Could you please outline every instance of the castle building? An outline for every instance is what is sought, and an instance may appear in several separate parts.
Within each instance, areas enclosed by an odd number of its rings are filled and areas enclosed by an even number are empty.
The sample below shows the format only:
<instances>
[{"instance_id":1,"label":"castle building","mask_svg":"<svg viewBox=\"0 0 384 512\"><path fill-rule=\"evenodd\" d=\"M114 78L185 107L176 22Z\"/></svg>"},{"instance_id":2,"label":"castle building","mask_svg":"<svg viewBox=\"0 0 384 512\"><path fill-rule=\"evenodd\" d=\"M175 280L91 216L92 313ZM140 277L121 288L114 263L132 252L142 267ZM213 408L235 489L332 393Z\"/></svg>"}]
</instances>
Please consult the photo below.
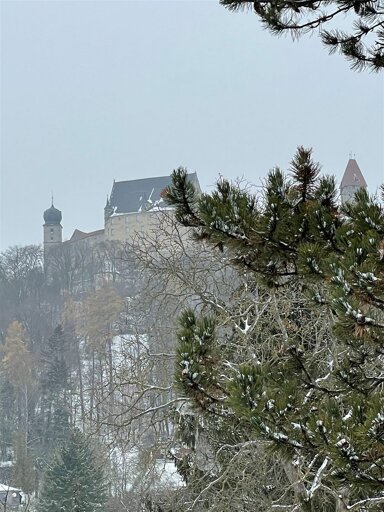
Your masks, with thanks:
<instances>
[{"instance_id":1,"label":"castle building","mask_svg":"<svg viewBox=\"0 0 384 512\"><path fill-rule=\"evenodd\" d=\"M44 212L44 250L45 254L51 249L61 246L74 246L78 245L93 246L105 241L126 241L133 237L137 231L141 233L156 229L159 212L174 209L165 203L162 194L163 190L171 184L171 176L157 177L123 181L114 181L111 192L104 208L104 228L87 233L76 228L69 240L62 242L62 213L54 207L53 200L51 207ZM340 186L341 203L353 200L355 193L362 188L366 189L367 185L363 175L355 159L349 158ZM196 173L189 173L188 178L194 185L197 191L201 192L200 186Z\"/></svg>"},{"instance_id":2,"label":"castle building","mask_svg":"<svg viewBox=\"0 0 384 512\"><path fill-rule=\"evenodd\" d=\"M150 178L128 181L114 182L110 197L107 201L104 211L104 234L105 240L113 240L124 241L128 239L138 232L147 232L155 228L158 221L158 212L169 210L173 210L173 208L166 204L162 196L164 189L171 184L171 180L170 176L164 176L162 177ZM193 183L197 191L201 192L200 187L196 173L190 173L187 178Z\"/></svg>"},{"instance_id":3,"label":"castle building","mask_svg":"<svg viewBox=\"0 0 384 512\"><path fill-rule=\"evenodd\" d=\"M355 193L362 188L367 190L367 184L357 162L354 158L350 158L347 164L340 186L340 190L341 202L344 203L353 201Z\"/></svg>"},{"instance_id":4,"label":"castle building","mask_svg":"<svg viewBox=\"0 0 384 512\"><path fill-rule=\"evenodd\" d=\"M163 211L174 209L166 204L162 196L163 190L171 184L171 176L158 177L124 181L114 181L111 193L104 209L104 228L90 232L84 232L78 229L75 230L69 240L62 242L62 213L53 206L44 212L44 254L51 248L62 246L86 245L92 246L105 241L126 241L133 237L137 232L147 232L156 228L158 224L158 214ZM194 185L197 191L201 192L200 186L196 173L191 173L186 176Z\"/></svg>"}]
</instances>

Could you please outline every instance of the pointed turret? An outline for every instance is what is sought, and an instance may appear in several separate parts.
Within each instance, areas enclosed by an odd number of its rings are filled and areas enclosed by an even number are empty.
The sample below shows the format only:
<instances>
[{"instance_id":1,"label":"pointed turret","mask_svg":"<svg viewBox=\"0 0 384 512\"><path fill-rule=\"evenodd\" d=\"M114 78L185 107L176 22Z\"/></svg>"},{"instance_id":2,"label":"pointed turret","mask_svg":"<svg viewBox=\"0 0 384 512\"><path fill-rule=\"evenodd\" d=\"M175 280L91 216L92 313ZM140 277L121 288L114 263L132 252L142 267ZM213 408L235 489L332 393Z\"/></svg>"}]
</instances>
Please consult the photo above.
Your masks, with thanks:
<instances>
[{"instance_id":1,"label":"pointed turret","mask_svg":"<svg viewBox=\"0 0 384 512\"><path fill-rule=\"evenodd\" d=\"M111 205L108 195L107 196L106 206L104 208L104 221L106 222L110 216L111 216L113 212L113 208Z\"/></svg>"},{"instance_id":2,"label":"pointed turret","mask_svg":"<svg viewBox=\"0 0 384 512\"><path fill-rule=\"evenodd\" d=\"M362 188L367 189L367 184L361 171L355 159L350 158L347 165L341 182L340 189L341 199L342 203L349 202L353 201L355 193Z\"/></svg>"}]
</instances>

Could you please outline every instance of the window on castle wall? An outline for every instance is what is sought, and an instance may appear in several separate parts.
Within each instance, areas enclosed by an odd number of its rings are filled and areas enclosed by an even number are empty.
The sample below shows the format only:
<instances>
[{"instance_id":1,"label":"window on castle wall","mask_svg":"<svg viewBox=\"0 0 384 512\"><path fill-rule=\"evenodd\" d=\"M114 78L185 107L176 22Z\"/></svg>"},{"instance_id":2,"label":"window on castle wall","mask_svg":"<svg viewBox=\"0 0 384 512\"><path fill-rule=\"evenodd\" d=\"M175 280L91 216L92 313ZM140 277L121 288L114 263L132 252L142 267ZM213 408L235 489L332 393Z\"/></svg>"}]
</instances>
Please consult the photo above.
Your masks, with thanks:
<instances>
[{"instance_id":1,"label":"window on castle wall","mask_svg":"<svg viewBox=\"0 0 384 512\"><path fill-rule=\"evenodd\" d=\"M50 228L50 232L52 235L54 231L53 228Z\"/></svg>"}]
</instances>

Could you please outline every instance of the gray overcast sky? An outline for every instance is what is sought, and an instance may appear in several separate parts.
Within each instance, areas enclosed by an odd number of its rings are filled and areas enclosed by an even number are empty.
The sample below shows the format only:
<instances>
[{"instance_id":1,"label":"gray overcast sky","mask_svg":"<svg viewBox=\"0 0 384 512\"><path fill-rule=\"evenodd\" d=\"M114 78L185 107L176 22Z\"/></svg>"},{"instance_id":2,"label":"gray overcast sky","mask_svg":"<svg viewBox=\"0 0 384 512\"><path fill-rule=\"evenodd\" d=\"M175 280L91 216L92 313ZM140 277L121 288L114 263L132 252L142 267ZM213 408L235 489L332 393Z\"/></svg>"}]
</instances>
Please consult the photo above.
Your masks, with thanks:
<instances>
[{"instance_id":1,"label":"gray overcast sky","mask_svg":"<svg viewBox=\"0 0 384 512\"><path fill-rule=\"evenodd\" d=\"M286 38L276 38L263 30L255 16L250 13L231 14L214 0L205 2L87 1L11 1L1 0L1 250L16 244L42 243L42 211L49 207L52 189L55 204L63 213L64 235L67 239L75 228L87 231L103 227L103 208L114 179L121 180L169 174L179 164L197 172L203 189L209 190L220 173L231 179L241 176L257 184L275 164L286 168L298 145L312 146L325 174L335 173L340 179L346 165L350 151L354 152L372 192L384 181L383 128L383 75L352 72L342 57L328 55L317 37L307 37L295 43Z\"/></svg>"}]
</instances>

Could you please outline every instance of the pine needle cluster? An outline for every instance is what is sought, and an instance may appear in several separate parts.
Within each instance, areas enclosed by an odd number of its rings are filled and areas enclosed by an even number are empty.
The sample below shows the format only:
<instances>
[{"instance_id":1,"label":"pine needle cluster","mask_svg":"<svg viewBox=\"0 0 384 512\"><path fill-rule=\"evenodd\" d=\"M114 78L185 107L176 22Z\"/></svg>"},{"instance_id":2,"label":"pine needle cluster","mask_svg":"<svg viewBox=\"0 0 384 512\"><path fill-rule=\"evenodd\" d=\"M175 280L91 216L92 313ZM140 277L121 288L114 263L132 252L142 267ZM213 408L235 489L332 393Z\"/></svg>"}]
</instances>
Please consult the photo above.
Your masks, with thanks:
<instances>
[{"instance_id":1,"label":"pine needle cluster","mask_svg":"<svg viewBox=\"0 0 384 512\"><path fill-rule=\"evenodd\" d=\"M342 206L338 204L334 177L320 177L320 166L312 160L311 151L300 147L292 161L289 175L276 168L269 173L261 194L256 196L220 179L216 191L193 202L193 222L180 214L188 209L188 196L193 197L193 191L182 191L185 185L178 170L169 194L181 202L172 201L185 225L196 229L196 236L212 246L213 250L219 248L239 271L250 274L274 297L287 292L299 305L257 334L261 344L263 336L272 339L269 355L261 360L229 361L220 356L220 329L216 328L214 318L197 317L188 311L180 321L177 380L182 384L183 392L205 413L209 413L211 404L218 400L232 430L235 420L247 426L250 437L270 444L282 458L295 465L298 479L303 482L300 493L303 508L308 505L308 510L320 510L318 498L324 492L332 502L329 511L341 506L358 508L359 503L370 503L370 510L379 510L384 502L384 398L383 390L384 324L384 213L382 205L364 190L358 191L353 202ZM328 333L320 340L317 334L316 317L327 317Z\"/></svg>"}]
</instances>

